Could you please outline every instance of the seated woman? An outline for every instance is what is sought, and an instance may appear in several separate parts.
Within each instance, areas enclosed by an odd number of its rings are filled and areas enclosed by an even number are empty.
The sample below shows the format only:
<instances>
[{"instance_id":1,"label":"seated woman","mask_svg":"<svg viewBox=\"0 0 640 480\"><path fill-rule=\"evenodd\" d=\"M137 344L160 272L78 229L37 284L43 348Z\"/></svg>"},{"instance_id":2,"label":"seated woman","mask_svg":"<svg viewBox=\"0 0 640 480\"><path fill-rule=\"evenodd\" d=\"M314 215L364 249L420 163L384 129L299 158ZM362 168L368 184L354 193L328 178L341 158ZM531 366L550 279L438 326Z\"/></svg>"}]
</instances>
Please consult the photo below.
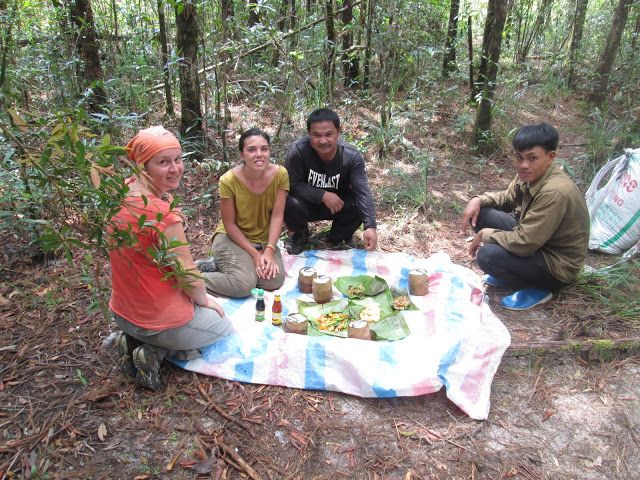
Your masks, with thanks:
<instances>
[{"instance_id":1,"label":"seated woman","mask_svg":"<svg viewBox=\"0 0 640 480\"><path fill-rule=\"evenodd\" d=\"M276 244L283 228L284 210L289 184L288 174L284 167L270 163L270 140L268 134L255 127L241 134L239 145L241 163L224 174L219 180L219 189L221 208L221 221L215 231L213 241L213 257L208 261L198 262L198 266L202 270L207 290L217 295L240 298L250 295L251 289L257 287L273 291L283 285L285 274L281 254Z\"/></svg>"},{"instance_id":2,"label":"seated woman","mask_svg":"<svg viewBox=\"0 0 640 480\"><path fill-rule=\"evenodd\" d=\"M142 170L127 180L129 190L120 210L112 219L109 230L113 247L110 251L112 290L110 305L116 323L122 330L115 339L122 358L122 366L142 386L154 390L161 387L159 371L162 360L167 356L187 360L200 355L199 349L215 342L231 332L231 325L222 308L206 291L205 285L192 259L179 212L172 209L169 191L178 188L184 171L181 147L176 137L162 127L158 126L140 131L127 145L128 155Z\"/></svg>"}]
</instances>

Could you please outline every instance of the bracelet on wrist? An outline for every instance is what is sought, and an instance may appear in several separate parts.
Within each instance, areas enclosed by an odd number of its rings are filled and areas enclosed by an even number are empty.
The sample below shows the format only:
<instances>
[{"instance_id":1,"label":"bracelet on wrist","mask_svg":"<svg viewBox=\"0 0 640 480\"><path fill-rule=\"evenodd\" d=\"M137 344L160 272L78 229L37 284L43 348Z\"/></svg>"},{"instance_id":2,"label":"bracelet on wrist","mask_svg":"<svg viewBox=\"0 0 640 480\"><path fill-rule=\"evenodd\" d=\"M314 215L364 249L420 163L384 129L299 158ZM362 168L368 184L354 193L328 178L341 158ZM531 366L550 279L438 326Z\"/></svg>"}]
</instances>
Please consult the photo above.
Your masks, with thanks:
<instances>
[{"instance_id":1,"label":"bracelet on wrist","mask_svg":"<svg viewBox=\"0 0 640 480\"><path fill-rule=\"evenodd\" d=\"M265 248L265 250L270 248L275 254L275 247L271 244L266 244L264 248Z\"/></svg>"}]
</instances>

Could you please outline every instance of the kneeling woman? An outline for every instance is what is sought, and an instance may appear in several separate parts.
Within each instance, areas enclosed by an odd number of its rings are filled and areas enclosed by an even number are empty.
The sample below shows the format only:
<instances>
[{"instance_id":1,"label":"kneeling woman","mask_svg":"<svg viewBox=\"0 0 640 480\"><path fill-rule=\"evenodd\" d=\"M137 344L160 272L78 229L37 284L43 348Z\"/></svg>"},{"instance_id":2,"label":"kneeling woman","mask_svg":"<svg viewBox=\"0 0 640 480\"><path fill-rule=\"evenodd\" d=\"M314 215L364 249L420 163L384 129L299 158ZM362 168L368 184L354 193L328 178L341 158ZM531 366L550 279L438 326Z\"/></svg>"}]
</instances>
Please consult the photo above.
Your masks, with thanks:
<instances>
[{"instance_id":1,"label":"kneeling woman","mask_svg":"<svg viewBox=\"0 0 640 480\"><path fill-rule=\"evenodd\" d=\"M204 262L200 264L208 291L217 295L240 298L250 295L251 289L257 287L273 291L283 285L285 274L281 255L276 243L282 231L286 198L289 187L288 173L284 167L270 163L270 140L268 134L254 127L240 136L239 145L241 163L224 174L219 180L219 189L221 208L221 221L215 231L213 243L213 261Z\"/></svg>"},{"instance_id":2,"label":"kneeling woman","mask_svg":"<svg viewBox=\"0 0 640 480\"><path fill-rule=\"evenodd\" d=\"M231 325L222 308L206 291L205 285L192 259L179 212L172 208L169 192L179 187L184 169L180 144L173 134L159 126L140 131L127 145L129 158L142 168L141 172L127 180L129 190L120 210L112 219L110 231L115 246L110 252L112 283L112 294L110 304L116 323L123 331L116 339L124 369L134 376L140 385L155 390L161 386L159 371L162 360L168 355L185 361L200 355L199 349L215 342L231 332ZM180 246L171 247L171 242Z\"/></svg>"}]
</instances>

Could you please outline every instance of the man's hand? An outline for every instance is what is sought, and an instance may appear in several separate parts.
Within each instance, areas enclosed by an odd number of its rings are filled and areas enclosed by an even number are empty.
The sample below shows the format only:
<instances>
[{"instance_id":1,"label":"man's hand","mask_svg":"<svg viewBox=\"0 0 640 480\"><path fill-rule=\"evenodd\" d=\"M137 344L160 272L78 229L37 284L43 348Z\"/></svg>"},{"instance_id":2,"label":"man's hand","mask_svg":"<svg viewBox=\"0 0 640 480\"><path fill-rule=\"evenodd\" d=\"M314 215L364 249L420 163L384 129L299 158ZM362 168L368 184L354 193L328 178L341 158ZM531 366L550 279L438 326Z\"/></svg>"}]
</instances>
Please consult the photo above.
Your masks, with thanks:
<instances>
[{"instance_id":1,"label":"man's hand","mask_svg":"<svg viewBox=\"0 0 640 480\"><path fill-rule=\"evenodd\" d=\"M471 243L468 250L469 251L469 255L473 258L475 258L477 251L482 245L483 233L485 229L483 229L476 234Z\"/></svg>"},{"instance_id":2,"label":"man's hand","mask_svg":"<svg viewBox=\"0 0 640 480\"><path fill-rule=\"evenodd\" d=\"M374 228L366 228L363 233L363 238L365 250L370 251L374 251L377 247L377 230Z\"/></svg>"},{"instance_id":3,"label":"man's hand","mask_svg":"<svg viewBox=\"0 0 640 480\"><path fill-rule=\"evenodd\" d=\"M463 212L463 214L460 233L464 235L467 234L470 225L475 230L477 220L481 207L480 197L473 197L467 204Z\"/></svg>"},{"instance_id":4,"label":"man's hand","mask_svg":"<svg viewBox=\"0 0 640 480\"><path fill-rule=\"evenodd\" d=\"M333 216L338 212L341 211L344 206L344 201L336 194L328 191L323 194L322 201L326 208L330 211Z\"/></svg>"}]
</instances>

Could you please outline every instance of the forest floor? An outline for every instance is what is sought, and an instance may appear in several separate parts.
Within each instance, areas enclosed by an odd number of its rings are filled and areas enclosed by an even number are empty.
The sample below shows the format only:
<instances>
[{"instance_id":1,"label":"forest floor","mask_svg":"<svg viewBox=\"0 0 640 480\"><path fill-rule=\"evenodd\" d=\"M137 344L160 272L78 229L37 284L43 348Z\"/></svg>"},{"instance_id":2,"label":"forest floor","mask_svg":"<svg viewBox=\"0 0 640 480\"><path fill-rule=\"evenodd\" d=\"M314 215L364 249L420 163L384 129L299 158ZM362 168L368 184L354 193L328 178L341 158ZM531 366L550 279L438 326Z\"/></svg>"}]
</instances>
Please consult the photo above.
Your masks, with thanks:
<instances>
[{"instance_id":1,"label":"forest floor","mask_svg":"<svg viewBox=\"0 0 640 480\"><path fill-rule=\"evenodd\" d=\"M485 421L471 420L447 399L444 392L413 398L365 399L342 394L238 383L191 373L170 365L162 367L166 387L157 393L139 389L117 369L115 352L101 344L113 329L98 313L87 313L90 294L81 284L82 274L60 259L36 266L22 256L10 256L7 248L0 258L0 478L165 479L220 478L305 479L357 478L362 479L640 479L640 363L637 356L612 354L607 361L578 353L539 353L508 350L493 381L490 417ZM459 99L443 99L424 111L397 112L398 142L383 160L376 157L373 146L367 154L369 173L379 212L379 248L383 251L404 251L421 258L443 250L457 263L479 270L467 255L468 244L459 231L460 213L471 193L504 188L513 175L507 146L488 158L471 151L465 140L470 127L460 128L460 117L452 115L467 94L460 92ZM516 314L499 307L500 291L488 291L492 309L510 330L513 345L597 338L638 338L638 329L629 322L608 316L606 308L573 286L542 307ZM545 120L558 126L563 140L558 156L571 165L585 149L586 121L574 99L548 99L531 91L520 98L518 108L504 116L514 125ZM188 233L196 257L204 256L218 215L207 196L218 177L198 166L186 172L182 198L190 220ZM373 112L352 107L340 110L349 140L362 139L371 129ZM405 208L416 185L423 181L414 160L429 154L428 195L417 208ZM288 132L274 147L274 158L280 162L295 132ZM244 111L238 130L267 122ZM613 264L614 258L590 253L588 265ZM4 231L5 244L17 241Z\"/></svg>"}]
</instances>

